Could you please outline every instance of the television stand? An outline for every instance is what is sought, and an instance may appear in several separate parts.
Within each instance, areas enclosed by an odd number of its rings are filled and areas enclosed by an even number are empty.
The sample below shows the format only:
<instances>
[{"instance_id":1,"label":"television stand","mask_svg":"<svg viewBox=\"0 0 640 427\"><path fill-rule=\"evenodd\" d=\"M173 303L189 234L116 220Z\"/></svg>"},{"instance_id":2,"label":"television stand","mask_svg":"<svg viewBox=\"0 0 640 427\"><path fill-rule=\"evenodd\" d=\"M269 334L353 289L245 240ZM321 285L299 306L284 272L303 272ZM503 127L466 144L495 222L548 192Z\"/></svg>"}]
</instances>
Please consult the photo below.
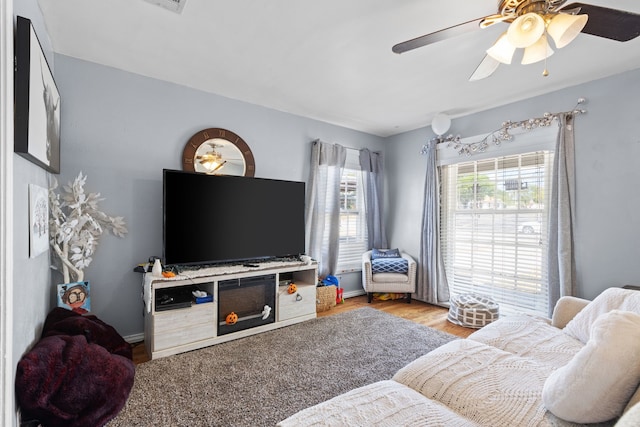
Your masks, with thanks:
<instances>
[{"instance_id":1,"label":"television stand","mask_svg":"<svg viewBox=\"0 0 640 427\"><path fill-rule=\"evenodd\" d=\"M150 272L144 275L143 284L145 343L147 354L153 359L193 350L316 318L317 263L307 264L295 259L283 260L271 260L260 263L255 267L246 267L242 265L225 265L182 271L174 278L155 277ZM173 306L169 308L161 307L163 297L188 294L194 290L200 290L213 298L202 299L207 302ZM292 294L288 293L288 283L296 283L297 291ZM228 319L237 323L228 323L227 318L232 312L236 313L237 319L232 316ZM266 310L265 305L271 306Z\"/></svg>"}]
</instances>

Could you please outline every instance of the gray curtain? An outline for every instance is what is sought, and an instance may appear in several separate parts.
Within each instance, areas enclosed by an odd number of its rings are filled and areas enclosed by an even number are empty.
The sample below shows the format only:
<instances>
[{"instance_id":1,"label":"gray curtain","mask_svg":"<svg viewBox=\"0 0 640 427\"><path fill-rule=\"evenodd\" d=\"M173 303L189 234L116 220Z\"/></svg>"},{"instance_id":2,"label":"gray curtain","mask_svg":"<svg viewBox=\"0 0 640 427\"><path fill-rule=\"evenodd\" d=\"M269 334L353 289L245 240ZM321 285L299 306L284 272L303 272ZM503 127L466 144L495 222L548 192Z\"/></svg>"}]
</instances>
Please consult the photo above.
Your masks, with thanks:
<instances>
[{"instance_id":1,"label":"gray curtain","mask_svg":"<svg viewBox=\"0 0 640 427\"><path fill-rule=\"evenodd\" d=\"M449 301L450 294L441 251L439 235L440 223L440 197L439 193L440 187L436 159L436 140L432 140L429 144L427 151L427 165L424 192L424 204L421 233L420 259L418 265L418 279L415 296L419 300L434 304L441 304Z\"/></svg>"},{"instance_id":2,"label":"gray curtain","mask_svg":"<svg viewBox=\"0 0 640 427\"><path fill-rule=\"evenodd\" d=\"M576 276L573 237L573 225L575 221L575 167L574 144L574 116L570 113L564 113L558 116L559 128L554 159L552 182L552 191L550 203L549 228L548 275L549 295L549 315L560 297L575 294L575 284Z\"/></svg>"},{"instance_id":3,"label":"gray curtain","mask_svg":"<svg viewBox=\"0 0 640 427\"><path fill-rule=\"evenodd\" d=\"M346 159L346 148L339 145L325 143L317 140L312 142L311 170L307 192L306 218L305 218L307 254L319 262L319 275L323 277L329 274L334 274L337 266L339 246L340 181L342 172Z\"/></svg>"},{"instance_id":4,"label":"gray curtain","mask_svg":"<svg viewBox=\"0 0 640 427\"><path fill-rule=\"evenodd\" d=\"M359 161L363 176L364 195L367 227L368 245L368 249L377 248L388 248L384 224L385 225L383 210L384 195L384 158L381 152L372 152L366 148L359 151Z\"/></svg>"}]
</instances>

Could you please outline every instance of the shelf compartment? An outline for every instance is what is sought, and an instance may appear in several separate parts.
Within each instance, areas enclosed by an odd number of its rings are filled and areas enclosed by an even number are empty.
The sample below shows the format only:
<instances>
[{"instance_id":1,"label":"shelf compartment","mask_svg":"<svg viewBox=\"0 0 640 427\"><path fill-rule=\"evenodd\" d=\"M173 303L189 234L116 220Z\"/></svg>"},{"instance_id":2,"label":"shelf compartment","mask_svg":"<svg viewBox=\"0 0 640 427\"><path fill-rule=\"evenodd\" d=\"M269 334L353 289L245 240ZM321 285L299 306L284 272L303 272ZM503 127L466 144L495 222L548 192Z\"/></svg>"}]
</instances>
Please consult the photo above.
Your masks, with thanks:
<instances>
[{"instance_id":1,"label":"shelf compartment","mask_svg":"<svg viewBox=\"0 0 640 427\"><path fill-rule=\"evenodd\" d=\"M153 319L154 327L154 347L153 351L161 350L196 341L212 338L216 336L215 313L215 304L198 304L187 308L164 311L155 315Z\"/></svg>"},{"instance_id":2,"label":"shelf compartment","mask_svg":"<svg viewBox=\"0 0 640 427\"><path fill-rule=\"evenodd\" d=\"M296 284L298 290L294 293L289 295L287 286L280 286L278 293L278 321L281 321L315 313L316 307L316 285L300 285Z\"/></svg>"}]
</instances>

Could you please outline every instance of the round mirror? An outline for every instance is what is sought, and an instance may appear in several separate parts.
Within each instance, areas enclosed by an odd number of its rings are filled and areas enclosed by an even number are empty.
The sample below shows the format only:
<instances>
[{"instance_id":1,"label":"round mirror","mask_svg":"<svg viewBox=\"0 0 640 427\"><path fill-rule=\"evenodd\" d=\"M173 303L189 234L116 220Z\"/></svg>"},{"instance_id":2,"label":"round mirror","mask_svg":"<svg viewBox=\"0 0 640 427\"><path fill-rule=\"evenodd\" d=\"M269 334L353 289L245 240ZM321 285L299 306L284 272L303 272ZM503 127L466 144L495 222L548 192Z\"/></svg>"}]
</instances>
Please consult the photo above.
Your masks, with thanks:
<instances>
[{"instance_id":1,"label":"round mirror","mask_svg":"<svg viewBox=\"0 0 640 427\"><path fill-rule=\"evenodd\" d=\"M198 132L189 139L184 149L182 158L183 170L218 175L255 176L255 163L253 155L246 142L236 134L228 130L217 128L210 128Z\"/></svg>"}]
</instances>

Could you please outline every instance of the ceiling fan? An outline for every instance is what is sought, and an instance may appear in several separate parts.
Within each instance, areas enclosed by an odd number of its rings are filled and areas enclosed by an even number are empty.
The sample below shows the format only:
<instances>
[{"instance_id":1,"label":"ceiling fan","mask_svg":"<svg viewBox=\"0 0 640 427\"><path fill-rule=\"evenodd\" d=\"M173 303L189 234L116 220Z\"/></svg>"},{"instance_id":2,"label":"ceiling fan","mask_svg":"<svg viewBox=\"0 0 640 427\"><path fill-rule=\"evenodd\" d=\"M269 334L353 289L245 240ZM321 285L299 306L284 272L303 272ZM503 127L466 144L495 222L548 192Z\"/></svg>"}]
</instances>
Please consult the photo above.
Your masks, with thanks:
<instances>
[{"instance_id":1,"label":"ceiling fan","mask_svg":"<svg viewBox=\"0 0 640 427\"><path fill-rule=\"evenodd\" d=\"M563 7L567 0L498 0L498 13L456 25L394 45L392 51L399 54L469 32L503 22L511 25L488 50L484 58L471 76L470 81L479 80L490 76L498 67L500 63L510 64L516 48L524 48L522 63L529 64L544 60L554 53L547 39L552 38L557 49L567 45L581 32L621 42L632 40L640 35L640 14L581 3L573 3ZM549 75L546 67L542 75Z\"/></svg>"}]
</instances>

